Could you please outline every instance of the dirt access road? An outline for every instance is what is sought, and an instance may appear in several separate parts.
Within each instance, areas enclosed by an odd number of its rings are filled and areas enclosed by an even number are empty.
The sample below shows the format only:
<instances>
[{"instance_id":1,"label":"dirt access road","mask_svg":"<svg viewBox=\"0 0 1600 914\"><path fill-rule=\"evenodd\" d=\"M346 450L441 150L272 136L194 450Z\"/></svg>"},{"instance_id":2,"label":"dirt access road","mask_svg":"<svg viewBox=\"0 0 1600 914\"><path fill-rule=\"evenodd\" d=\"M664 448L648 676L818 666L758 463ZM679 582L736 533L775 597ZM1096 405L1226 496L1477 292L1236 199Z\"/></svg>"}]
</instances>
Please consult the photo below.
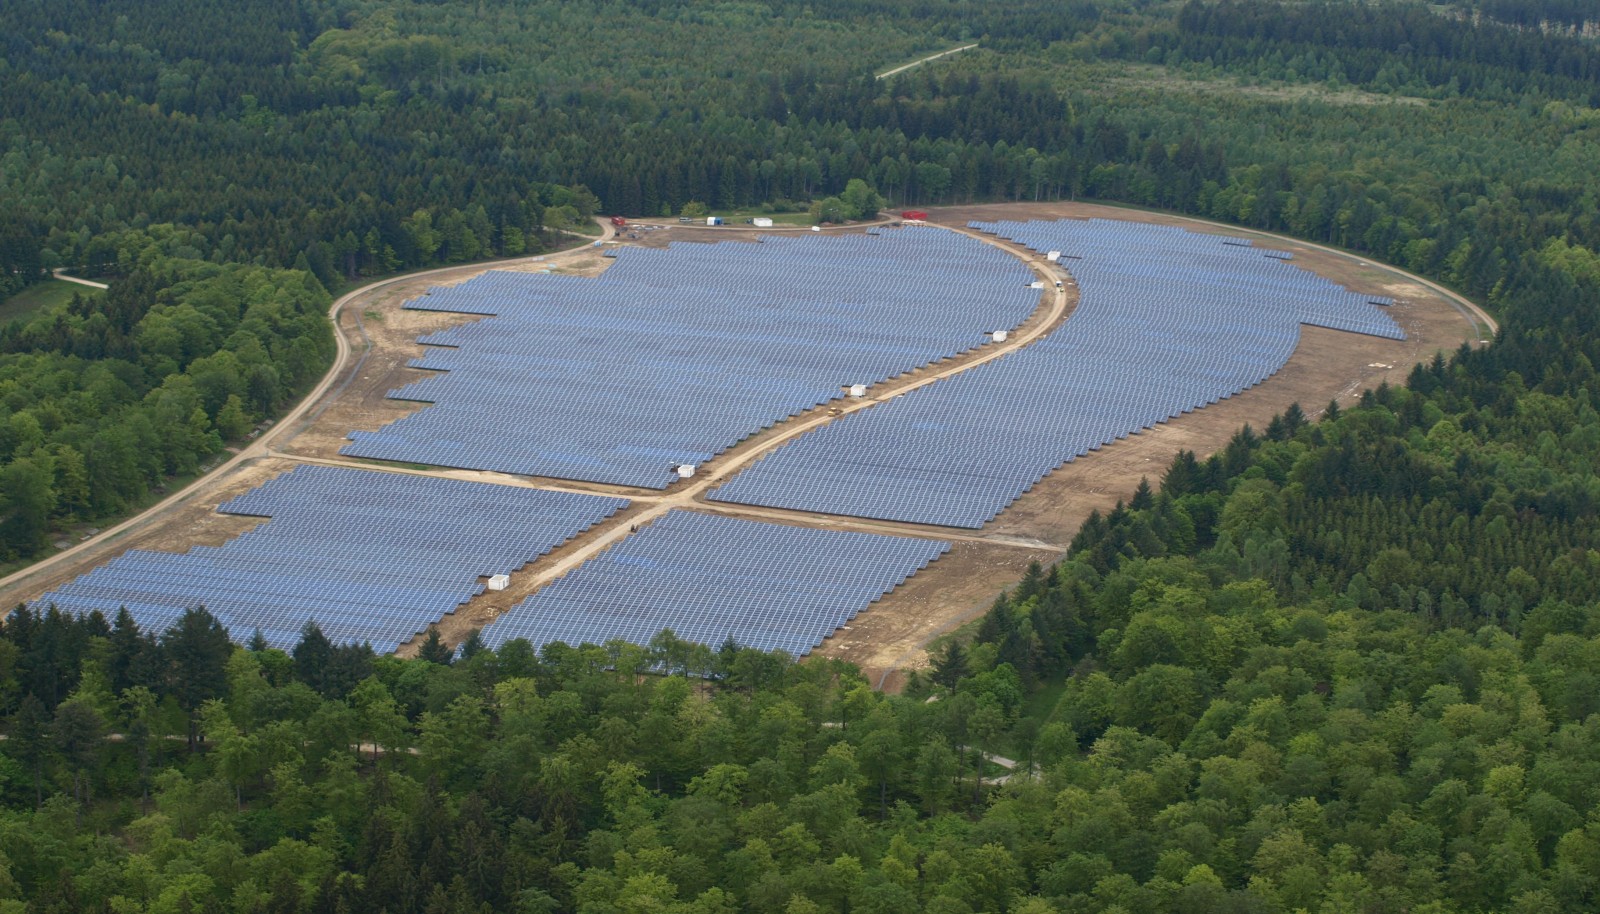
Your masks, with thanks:
<instances>
[{"instance_id":1,"label":"dirt access road","mask_svg":"<svg viewBox=\"0 0 1600 914\"><path fill-rule=\"evenodd\" d=\"M107 558L135 534L162 522L176 509L218 486L220 481L245 466L268 455L274 444L291 439L303 430L309 419L314 420L360 371L371 349L358 311L353 324L363 344L358 354L347 332L335 332L336 352L334 362L321 381L293 408L249 444L219 466L154 505L83 542L0 579L0 605L9 606L21 601L23 589L46 577L60 579L59 569L71 567L73 577ZM341 328L341 316L353 303L364 302L386 289L415 282L470 278L487 270L534 262L556 261L588 252L592 246L492 263L450 267L414 272L368 284L339 296L330 307L329 320L337 328ZM596 241L610 241L615 231L607 220L596 219L603 233Z\"/></svg>"},{"instance_id":2,"label":"dirt access road","mask_svg":"<svg viewBox=\"0 0 1600 914\"><path fill-rule=\"evenodd\" d=\"M0 599L9 604L32 598L131 547L179 551L200 543L217 544L259 524L260 520L216 515L214 506L303 461L480 481L626 495L636 503L629 511L595 527L542 561L518 573L518 586L502 594L526 593L562 575L625 536L632 526L647 523L673 509L698 504L709 490L762 455L821 424L1001 356L1042 336L1066 317L1072 297L1066 289L1053 288L1054 270L1040 257L1027 257L1028 264L1047 286L1040 309L1004 343L993 343L876 386L864 397L809 411L741 444L704 465L697 477L669 492L553 481L535 483L503 474L447 469L413 469L338 457L337 446L351 425L377 427L421 406L386 399L415 349L415 330L460 323L463 316L404 311L399 305L429 287L468 279L490 269L554 269L576 261L576 273L596 272L602 259L592 245L557 254L499 263L423 271L375 283L341 296L329 310L339 345L333 368L295 410L221 466L146 511L83 543L0 580ZM440 621L447 639L458 641L471 629L493 620L482 612L500 601L484 600ZM385 344L373 347L364 317L383 319ZM374 375L363 371L370 355L389 369ZM368 406L364 415L344 415L347 400ZM387 325L400 317L413 323L397 333ZM994 246L1012 249L1000 241L969 233ZM613 228L606 222L601 242L612 240ZM727 513L742 513L738 506L726 506ZM363 342L358 357L352 338ZM846 517L833 523L857 525ZM310 448L301 448L301 437L309 439ZM681 231L674 238L696 235Z\"/></svg>"},{"instance_id":3,"label":"dirt access road","mask_svg":"<svg viewBox=\"0 0 1600 914\"><path fill-rule=\"evenodd\" d=\"M1076 297L1075 288L1055 286L1058 271L1041 257L1029 254L1022 259L1045 286L1040 309L1003 343L986 344L962 357L949 359L870 387L866 397L836 401L790 419L701 465L692 479L675 484L666 494L645 490L630 491L631 508L599 524L546 557L514 573L511 587L441 621L439 628L444 639L455 644L523 597L562 577L639 529L675 509L706 507L706 496L717 486L773 450L824 424L983 364L1040 339L1065 320ZM828 526L875 528L879 532L935 536L941 539L971 539L958 533L952 538L948 531L838 517L826 522ZM717 513L781 522L770 510L716 502ZM952 229L1018 255L1017 249L989 236L963 229ZM802 512L792 512L794 522L817 522ZM401 654L411 654L419 645L416 641L402 648ZM479 610L479 605L494 612L494 617Z\"/></svg>"},{"instance_id":4,"label":"dirt access road","mask_svg":"<svg viewBox=\"0 0 1600 914\"><path fill-rule=\"evenodd\" d=\"M1143 476L1157 477L1180 448L1204 455L1220 449L1242 423L1262 424L1293 401L1313 405L1352 397L1384 380L1400 382L1414 362L1493 332L1493 321L1474 307L1425 281L1313 245L1165 215L1078 204L1010 204L935 211L933 222L1006 249L1026 262L1047 285L1038 310L1002 344L992 343L870 389L866 399L834 401L757 435L701 467L695 478L658 491L465 470L408 467L342 458L337 452L350 428L375 429L422 406L386 398L387 391L423 375L405 364L421 351L416 336L477 317L403 310L403 303L431 286L463 281L490 268L596 275L610 264L593 245L540 258L440 270L394 278L344 295L331 309L340 342L340 358L321 386L275 428L219 469L135 519L0 583L9 602L36 595L131 547L177 551L226 541L261 521L216 514L215 505L301 463L335 464L504 484L626 496L633 506L514 575L509 590L481 595L440 622L446 639L454 642L671 508L693 508L761 520L944 539L953 549L825 642L817 653L851 660L891 688L901 670L922 665L927 641L983 612L998 591L1014 584L1030 561L1054 561L1090 510L1104 510L1131 493ZM1354 289L1397 298L1392 313L1409 334L1404 344L1307 327L1293 359L1271 382L1065 465L982 531L968 531L705 502L714 485L807 430L1029 344L1062 323L1077 301L1073 283L1054 291L1057 268L1028 250L963 228L969 219L1085 218L1091 215L1154 222L1260 238L1272 247L1295 251L1297 263ZM683 226L644 231L638 245L659 246L675 241L746 242L771 229Z\"/></svg>"},{"instance_id":5,"label":"dirt access road","mask_svg":"<svg viewBox=\"0 0 1600 914\"><path fill-rule=\"evenodd\" d=\"M1038 555L1058 558L1091 511L1105 512L1130 496L1144 477L1155 484L1180 449L1193 451L1202 459L1223 448L1242 425L1260 428L1294 402L1316 417L1331 399L1347 405L1380 383L1403 384L1413 365L1454 350L1463 342L1485 345L1498 329L1493 319L1471 302L1431 282L1342 251L1297 240L1179 216L1092 204L1059 202L1034 204L993 204L931 209L930 221L947 226L964 226L970 221L1107 218L1183 227L1195 231L1250 237L1261 246L1294 252L1294 263L1359 292L1391 296L1397 302L1387 311L1408 334L1402 342L1306 326L1291 360L1266 383L1118 442L1062 466L980 531L983 538L996 543L1049 547ZM958 543L949 555L915 577L825 643L817 653L853 660L884 688L896 688L906 670L926 665L926 644L984 612L998 591L1020 580L1027 554Z\"/></svg>"}]
</instances>

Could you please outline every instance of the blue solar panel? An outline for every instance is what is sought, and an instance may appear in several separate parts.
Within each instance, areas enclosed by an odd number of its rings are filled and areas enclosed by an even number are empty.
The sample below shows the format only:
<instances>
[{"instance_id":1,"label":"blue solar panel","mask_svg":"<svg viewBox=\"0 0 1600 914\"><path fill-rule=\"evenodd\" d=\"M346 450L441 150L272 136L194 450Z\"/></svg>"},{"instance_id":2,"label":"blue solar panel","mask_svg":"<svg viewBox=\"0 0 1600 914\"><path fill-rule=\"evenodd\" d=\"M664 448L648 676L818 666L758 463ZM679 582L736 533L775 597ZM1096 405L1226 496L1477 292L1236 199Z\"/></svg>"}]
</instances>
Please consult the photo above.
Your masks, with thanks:
<instances>
[{"instance_id":1,"label":"blue solar panel","mask_svg":"<svg viewBox=\"0 0 1600 914\"><path fill-rule=\"evenodd\" d=\"M790 526L675 510L520 603L481 633L491 648L522 637L537 647L556 642L602 644L616 639L645 645L664 628L691 642L717 646L731 639L740 645L802 656L885 594L949 550L947 542Z\"/></svg>"},{"instance_id":2,"label":"blue solar panel","mask_svg":"<svg viewBox=\"0 0 1600 914\"><path fill-rule=\"evenodd\" d=\"M718 488L714 500L971 528L979 528L1061 464L1120 438L1246 389L1277 373L1294 351L1302 323L1396 339L1405 335L1391 319L1361 296L1294 265L1260 256L1244 239L1219 238L1176 228L1098 220L973 225L1041 251L1061 251L1081 289L1080 304L1065 325L1039 342L945 380L848 416L800 437Z\"/></svg>"},{"instance_id":3,"label":"blue solar panel","mask_svg":"<svg viewBox=\"0 0 1600 914\"><path fill-rule=\"evenodd\" d=\"M343 453L364 457L657 488L672 483L674 465L699 464L776 422L840 396L844 386L876 383L987 343L985 331L1021 324L1039 305L1032 273L1005 251L965 236L930 228L905 228L878 235L767 237L763 243L675 244L666 249L627 248L598 279L495 271L453 288L434 289L409 308L494 315L420 339L430 350L411 365L444 372L391 392L391 397L434 404L375 432L354 432Z\"/></svg>"},{"instance_id":4,"label":"blue solar panel","mask_svg":"<svg viewBox=\"0 0 1600 914\"><path fill-rule=\"evenodd\" d=\"M31 603L80 615L99 610L109 615L125 605L144 630L164 631L188 609L203 604L241 641L259 629L271 646L288 649L298 642L302 626L313 619L334 642L368 642L385 654L484 589L479 577L512 572L628 505L625 500L392 473L304 465L218 507L224 513L267 517L271 520L219 547L199 546L180 554L133 550Z\"/></svg>"}]
</instances>

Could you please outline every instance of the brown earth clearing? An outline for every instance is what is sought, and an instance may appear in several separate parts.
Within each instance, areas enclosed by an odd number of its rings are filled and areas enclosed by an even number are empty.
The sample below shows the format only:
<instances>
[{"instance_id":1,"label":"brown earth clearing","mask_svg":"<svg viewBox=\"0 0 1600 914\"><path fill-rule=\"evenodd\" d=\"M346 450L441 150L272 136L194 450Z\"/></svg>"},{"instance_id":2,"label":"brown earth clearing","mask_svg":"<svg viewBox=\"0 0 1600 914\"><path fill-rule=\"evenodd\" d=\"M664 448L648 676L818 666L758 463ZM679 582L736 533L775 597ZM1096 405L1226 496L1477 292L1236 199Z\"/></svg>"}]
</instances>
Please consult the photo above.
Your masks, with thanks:
<instances>
[{"instance_id":1,"label":"brown earth clearing","mask_svg":"<svg viewBox=\"0 0 1600 914\"><path fill-rule=\"evenodd\" d=\"M1063 555L1073 535L1093 510L1104 512L1131 496L1143 477L1155 484L1180 449L1194 451L1201 459L1218 450L1246 423L1259 429L1294 402L1314 417L1334 398L1345 406L1379 383L1403 384L1413 365L1463 343L1493 336L1483 318L1411 277L1349 255L1293 240L1169 215L1092 204L1052 203L1044 204L994 204L929 210L932 223L954 227L982 221L1101 217L1179 226L1196 231L1252 237L1259 246L1294 252L1295 263L1355 290L1395 298L1391 314L1408 335L1402 342L1313 327L1302 327L1300 343L1290 361L1270 380L1236 396L1104 447L1057 470L980 531L985 538L1050 547L1029 557L1045 560ZM887 674L926 665L925 644L974 618L990 605L997 593L1018 581L1029 560L1016 549L977 564L959 561L960 547L857 618L846 640L835 634L816 653L849 659L861 666L873 681L894 688L900 677Z\"/></svg>"},{"instance_id":2,"label":"brown earth clearing","mask_svg":"<svg viewBox=\"0 0 1600 914\"><path fill-rule=\"evenodd\" d=\"M857 662L876 684L896 689L905 671L925 665L928 642L976 617L1035 560L1048 562L1062 555L1083 518L1129 497L1143 477L1155 483L1178 450L1192 450L1202 458L1222 447L1244 423L1260 428L1293 402L1315 417L1332 398L1347 403L1378 383L1401 384L1415 362L1492 336L1492 321L1476 309L1413 277L1314 245L1166 215L1089 204L1053 203L954 207L930 211L933 223L960 229L972 220L1104 217L1184 226L1194 230L1253 237L1258 245L1292 251L1295 263L1357 291L1394 297L1392 315L1408 334L1403 343L1306 326L1290 363L1269 381L1230 399L1130 437L1063 466L979 532L706 503L700 481L664 492L473 471L387 465L338 456L350 429L374 430L423 406L387 398L387 393L427 374L406 365L422 352L417 336L481 318L403 309L429 287L456 284L492 268L595 276L611 263L594 246L509 264L457 268L383 286L353 297L338 314L338 327L360 357L363 335L372 342L363 362L352 358L327 392L293 427L282 430L263 453L221 471L154 518L48 569L15 577L0 598L15 606L130 548L182 551L196 545L217 545L260 522L215 513L216 505L301 462L345 464L516 485L630 496L633 506L514 574L509 590L482 594L439 622L442 636L454 644L554 578L543 570L624 534L641 513L676 506L782 522L940 538L953 544L949 554L880 600L827 640L814 653ZM658 247L674 242L750 241L767 231L740 226L632 228L640 237L622 243ZM706 477L776 445L796 423L827 421L831 406L823 406L746 439L702 468ZM1077 301L1071 284L1060 299L1046 291L1038 312L1013 333L1018 342L1054 327ZM991 350L983 346L872 388L869 399L962 367ZM832 407L862 408L864 403L836 400Z\"/></svg>"}]
</instances>

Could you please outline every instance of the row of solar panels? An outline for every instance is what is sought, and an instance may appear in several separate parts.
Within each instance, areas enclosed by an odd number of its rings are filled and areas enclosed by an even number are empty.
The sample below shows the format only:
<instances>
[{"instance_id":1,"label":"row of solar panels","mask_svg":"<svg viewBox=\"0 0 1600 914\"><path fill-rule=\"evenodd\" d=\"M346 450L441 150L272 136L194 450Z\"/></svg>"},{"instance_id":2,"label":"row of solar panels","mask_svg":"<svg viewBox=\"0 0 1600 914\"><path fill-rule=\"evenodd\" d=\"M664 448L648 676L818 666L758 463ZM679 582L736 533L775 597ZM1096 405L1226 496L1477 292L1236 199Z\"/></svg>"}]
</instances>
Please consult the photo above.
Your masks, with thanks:
<instances>
[{"instance_id":1,"label":"row of solar panels","mask_svg":"<svg viewBox=\"0 0 1600 914\"><path fill-rule=\"evenodd\" d=\"M184 609L203 604L240 640L259 630L270 645L288 649L298 642L303 624L314 619L334 641L369 642L386 653L483 590L482 577L514 571L625 507L626 500L392 473L304 465L220 506L222 512L273 518L220 547L196 547L182 554L132 550L34 602L81 614L98 610L110 614L125 605L143 627L163 631Z\"/></svg>"}]
</instances>

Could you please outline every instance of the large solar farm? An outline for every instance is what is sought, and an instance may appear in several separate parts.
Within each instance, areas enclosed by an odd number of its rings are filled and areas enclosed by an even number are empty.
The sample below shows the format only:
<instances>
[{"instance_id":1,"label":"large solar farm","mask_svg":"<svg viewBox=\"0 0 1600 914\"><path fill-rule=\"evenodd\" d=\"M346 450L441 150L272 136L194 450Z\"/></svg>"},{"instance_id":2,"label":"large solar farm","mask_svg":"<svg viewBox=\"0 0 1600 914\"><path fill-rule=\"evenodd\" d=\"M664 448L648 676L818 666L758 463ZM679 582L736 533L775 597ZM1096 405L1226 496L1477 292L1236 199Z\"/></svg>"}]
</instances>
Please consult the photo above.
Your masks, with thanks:
<instances>
[{"instance_id":1,"label":"large solar farm","mask_svg":"<svg viewBox=\"0 0 1600 914\"><path fill-rule=\"evenodd\" d=\"M914 664L925 641L980 611L1031 562L1060 557L1081 519L1128 496L1144 475L1155 481L1177 450L1216 451L1246 421L1259 425L1294 401L1312 412L1384 380L1399 382L1413 363L1487 333L1469 308L1411 277L1310 245L1152 215L1066 204L975 207L935 214L937 224L848 227L819 233L673 227L548 258L435 273L357 298L340 312L340 332L371 344L305 420L273 431L271 446L219 475L161 517L8 586L7 600L79 613L127 608L142 625L163 630L188 607L205 604L241 642L254 634L289 649L310 620L336 641L406 653L431 626L455 643L477 628L487 644L647 642L665 628L690 641L845 657L877 672Z\"/></svg>"}]
</instances>

